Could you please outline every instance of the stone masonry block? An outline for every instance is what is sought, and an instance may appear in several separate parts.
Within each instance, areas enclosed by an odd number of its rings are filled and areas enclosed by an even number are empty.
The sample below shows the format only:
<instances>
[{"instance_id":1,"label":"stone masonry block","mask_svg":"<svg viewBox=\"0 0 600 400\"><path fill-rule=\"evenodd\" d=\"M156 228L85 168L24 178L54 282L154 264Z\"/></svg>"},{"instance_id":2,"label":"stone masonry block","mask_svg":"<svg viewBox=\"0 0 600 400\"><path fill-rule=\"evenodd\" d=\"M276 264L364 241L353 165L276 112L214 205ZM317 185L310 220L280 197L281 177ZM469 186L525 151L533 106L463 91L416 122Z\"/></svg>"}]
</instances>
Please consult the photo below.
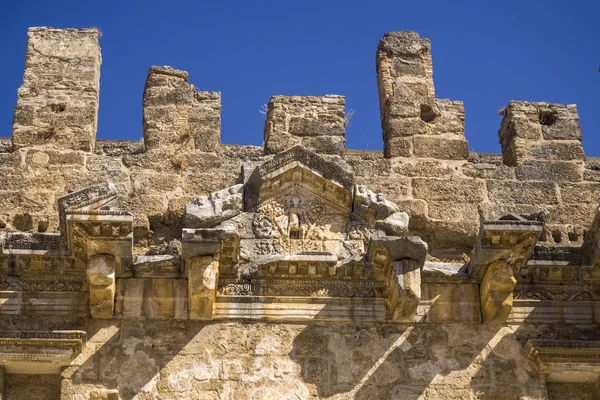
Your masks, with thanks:
<instances>
[{"instance_id":1,"label":"stone masonry block","mask_svg":"<svg viewBox=\"0 0 600 400\"><path fill-rule=\"evenodd\" d=\"M571 203L575 204L586 203L592 203L597 204L600 200L600 183L559 183L560 195L563 203Z\"/></svg>"},{"instance_id":2,"label":"stone masonry block","mask_svg":"<svg viewBox=\"0 0 600 400\"><path fill-rule=\"evenodd\" d=\"M525 161L524 163L516 167L516 175L517 179L526 180L566 181L579 181L582 179L583 167L583 162L578 163L563 161Z\"/></svg>"},{"instance_id":3,"label":"stone masonry block","mask_svg":"<svg viewBox=\"0 0 600 400\"><path fill-rule=\"evenodd\" d=\"M530 182L508 181L498 181L492 180L487 182L488 196L491 202L511 204L509 203L520 204L532 204L536 205L545 204L549 205L558 203L558 196L556 186L553 182Z\"/></svg>"},{"instance_id":4,"label":"stone masonry block","mask_svg":"<svg viewBox=\"0 0 600 400\"><path fill-rule=\"evenodd\" d=\"M399 157L411 157L413 153L413 138L391 138L391 139L384 141L384 154L386 158Z\"/></svg>"},{"instance_id":5,"label":"stone masonry block","mask_svg":"<svg viewBox=\"0 0 600 400\"><path fill-rule=\"evenodd\" d=\"M580 141L572 141L562 140L560 141L542 141L529 143L527 149L527 155L532 158L542 160L563 160L567 161L572 160L584 160L585 158L584 152Z\"/></svg>"},{"instance_id":6,"label":"stone masonry block","mask_svg":"<svg viewBox=\"0 0 600 400\"><path fill-rule=\"evenodd\" d=\"M18 90L18 99L13 120L13 147L16 149L35 145L39 145L92 152L95 145L99 99L99 89L100 67L102 60L98 41L99 33L98 29L57 29L41 27L42 28L29 28L25 60L25 70L22 84Z\"/></svg>"},{"instance_id":7,"label":"stone masonry block","mask_svg":"<svg viewBox=\"0 0 600 400\"><path fill-rule=\"evenodd\" d=\"M469 157L468 143L466 140L458 139L448 139L444 137L438 137L416 136L414 139L414 156L418 157L451 160L465 160Z\"/></svg>"},{"instance_id":8,"label":"stone masonry block","mask_svg":"<svg viewBox=\"0 0 600 400\"><path fill-rule=\"evenodd\" d=\"M453 201L458 204L467 203L474 203L483 201L484 197L484 186L483 181L472 179L448 179L426 178L412 178L413 194L415 198L425 199L429 201Z\"/></svg>"}]
</instances>

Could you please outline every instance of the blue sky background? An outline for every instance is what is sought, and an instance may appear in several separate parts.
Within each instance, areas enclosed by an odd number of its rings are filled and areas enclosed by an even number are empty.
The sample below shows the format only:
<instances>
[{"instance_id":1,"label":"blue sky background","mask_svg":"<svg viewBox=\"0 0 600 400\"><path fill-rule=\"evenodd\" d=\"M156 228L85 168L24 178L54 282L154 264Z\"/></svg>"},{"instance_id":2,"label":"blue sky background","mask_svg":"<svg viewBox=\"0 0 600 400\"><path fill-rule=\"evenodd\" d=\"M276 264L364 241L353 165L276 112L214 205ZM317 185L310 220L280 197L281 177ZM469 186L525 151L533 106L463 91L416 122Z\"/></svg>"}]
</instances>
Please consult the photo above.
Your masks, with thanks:
<instances>
[{"instance_id":1,"label":"blue sky background","mask_svg":"<svg viewBox=\"0 0 600 400\"><path fill-rule=\"evenodd\" d=\"M0 136L10 136L17 89L22 79L26 34L28 26L77 27L99 27L103 34L101 41L103 55L98 138L139 140L142 136L141 121L142 92L148 68L152 65L167 65L190 72L190 81L200 90L222 91L222 143L261 144L264 118L258 111L273 95L308 95L341 94L347 96L347 108L356 110L347 134L347 148L381 149L383 145L379 118L375 66L375 54L378 41L386 31L414 30L431 39L437 97L464 101L466 112L466 135L472 150L479 152L501 152L496 133L502 119L495 113L512 99L577 104L584 137L584 147L588 156L600 156L600 71L600 0L440 1L216 1L147 1L32 0L24 1L0 0L0 94Z\"/></svg>"}]
</instances>

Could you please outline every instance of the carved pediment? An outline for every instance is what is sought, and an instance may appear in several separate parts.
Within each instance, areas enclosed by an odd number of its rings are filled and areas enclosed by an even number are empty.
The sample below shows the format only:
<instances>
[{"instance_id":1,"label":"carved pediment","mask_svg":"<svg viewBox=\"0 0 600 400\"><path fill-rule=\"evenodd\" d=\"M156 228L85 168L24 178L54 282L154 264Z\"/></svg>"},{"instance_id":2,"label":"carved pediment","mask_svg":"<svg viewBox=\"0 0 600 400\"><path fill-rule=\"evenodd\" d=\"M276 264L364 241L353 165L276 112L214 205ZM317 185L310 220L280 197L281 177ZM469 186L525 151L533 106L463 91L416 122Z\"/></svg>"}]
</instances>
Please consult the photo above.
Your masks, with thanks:
<instances>
[{"instance_id":1,"label":"carved pediment","mask_svg":"<svg viewBox=\"0 0 600 400\"><path fill-rule=\"evenodd\" d=\"M254 168L245 184L233 186L196 199L186 207L186 227L183 232L183 257L188 275L190 315L198 319L208 319L219 316L253 318L254 307L247 308L241 304L276 300L290 305L271 312L275 315L294 315L296 319L310 311L302 310L309 297L319 308L337 302L339 310L324 318L348 318L356 313L365 313L365 319L381 320L382 316L398 321L410 321L414 316L420 296L420 271L423 265L427 247L421 239L403 237L407 230L408 215L400 211L397 205L362 185L354 184L353 175L339 162L330 161L299 146L295 146ZM260 315L270 307L259 305ZM344 304L343 298L354 300Z\"/></svg>"},{"instance_id":2,"label":"carved pediment","mask_svg":"<svg viewBox=\"0 0 600 400\"><path fill-rule=\"evenodd\" d=\"M338 163L327 160L301 146L294 146L276 155L272 159L265 162L254 169L245 186L244 197L245 211L254 209L266 201L277 199L284 195L282 192L295 188L302 188L318 196L328 200L341 209L350 211L352 198L353 176Z\"/></svg>"}]
</instances>

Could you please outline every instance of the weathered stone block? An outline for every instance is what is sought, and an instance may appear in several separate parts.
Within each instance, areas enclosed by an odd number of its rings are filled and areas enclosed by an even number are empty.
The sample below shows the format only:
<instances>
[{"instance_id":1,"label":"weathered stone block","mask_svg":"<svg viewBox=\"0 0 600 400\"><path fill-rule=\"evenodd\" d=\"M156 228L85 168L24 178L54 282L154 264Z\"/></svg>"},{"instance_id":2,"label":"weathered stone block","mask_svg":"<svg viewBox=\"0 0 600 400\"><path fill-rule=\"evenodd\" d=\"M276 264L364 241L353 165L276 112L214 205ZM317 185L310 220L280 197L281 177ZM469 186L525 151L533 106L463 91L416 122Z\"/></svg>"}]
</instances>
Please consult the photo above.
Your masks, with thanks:
<instances>
[{"instance_id":1,"label":"weathered stone block","mask_svg":"<svg viewBox=\"0 0 600 400\"><path fill-rule=\"evenodd\" d=\"M577 112L574 106L570 110L574 114L571 119L557 121L551 125L542 127L542 133L545 140L576 140L581 141L582 135L578 119ZM568 109L571 106L567 106Z\"/></svg>"},{"instance_id":2,"label":"weathered stone block","mask_svg":"<svg viewBox=\"0 0 600 400\"><path fill-rule=\"evenodd\" d=\"M411 157L413 153L413 138L405 138L397 137L384 141L384 154L386 158L399 157Z\"/></svg>"},{"instance_id":3,"label":"weathered stone block","mask_svg":"<svg viewBox=\"0 0 600 400\"><path fill-rule=\"evenodd\" d=\"M322 97L314 96L275 96L271 98L268 106L264 132L265 143L264 148L265 154L272 154L286 149L296 144L300 144L312 151L322 154L343 154L345 142L345 128L348 122L345 112L345 100L343 96L327 95Z\"/></svg>"},{"instance_id":4,"label":"weathered stone block","mask_svg":"<svg viewBox=\"0 0 600 400\"><path fill-rule=\"evenodd\" d=\"M460 139L450 139L438 137L416 136L414 139L414 148L413 152L415 157L424 157L451 160L465 160L469 157L468 143L466 140Z\"/></svg>"},{"instance_id":5,"label":"weathered stone block","mask_svg":"<svg viewBox=\"0 0 600 400\"><path fill-rule=\"evenodd\" d=\"M583 167L583 163L578 163L559 161L526 161L522 164L517 166L515 170L517 179L526 180L566 181L570 181L570 182L582 180Z\"/></svg>"},{"instance_id":6,"label":"weathered stone block","mask_svg":"<svg viewBox=\"0 0 600 400\"><path fill-rule=\"evenodd\" d=\"M509 204L513 203L518 204L558 204L558 198L556 186L553 182L542 182L494 181L488 181L487 184L489 200L493 202Z\"/></svg>"},{"instance_id":7,"label":"weathered stone block","mask_svg":"<svg viewBox=\"0 0 600 400\"><path fill-rule=\"evenodd\" d=\"M392 161L392 168L395 173L403 176L412 177L448 177L454 175L459 167L442 161L434 160L409 160L397 159Z\"/></svg>"},{"instance_id":8,"label":"weathered stone block","mask_svg":"<svg viewBox=\"0 0 600 400\"><path fill-rule=\"evenodd\" d=\"M515 168L503 165L499 165L488 163L474 163L472 164L467 164L462 167L462 171L464 175L475 178L489 179L508 180L516 179Z\"/></svg>"},{"instance_id":9,"label":"weathered stone block","mask_svg":"<svg viewBox=\"0 0 600 400\"><path fill-rule=\"evenodd\" d=\"M101 56L98 40L99 34L98 29L73 29L29 28L26 54L25 71L22 84L18 91L18 100L13 122L13 147L18 148L36 145L50 145L73 150L93 151L96 137Z\"/></svg>"},{"instance_id":10,"label":"weathered stone block","mask_svg":"<svg viewBox=\"0 0 600 400\"><path fill-rule=\"evenodd\" d=\"M541 141L540 142L528 144L528 154L533 158L545 160L584 160L585 158L584 152L580 141L553 141L549 142Z\"/></svg>"},{"instance_id":11,"label":"weathered stone block","mask_svg":"<svg viewBox=\"0 0 600 400\"><path fill-rule=\"evenodd\" d=\"M596 183L589 183L573 184L565 183L563 184L559 184L560 195L563 203L572 203L576 204L583 203L598 203L600 200L600 184Z\"/></svg>"},{"instance_id":12,"label":"weathered stone block","mask_svg":"<svg viewBox=\"0 0 600 400\"><path fill-rule=\"evenodd\" d=\"M408 137L416 135L425 135L430 133L427 125L418 118L390 118L385 125L386 139L390 140L397 137Z\"/></svg>"},{"instance_id":13,"label":"weathered stone block","mask_svg":"<svg viewBox=\"0 0 600 400\"><path fill-rule=\"evenodd\" d=\"M412 178L413 196L416 198L426 199L428 201L439 201L456 202L456 204L480 202L484 199L484 185L482 181L471 179L454 179L450 180L431 178Z\"/></svg>"}]
</instances>

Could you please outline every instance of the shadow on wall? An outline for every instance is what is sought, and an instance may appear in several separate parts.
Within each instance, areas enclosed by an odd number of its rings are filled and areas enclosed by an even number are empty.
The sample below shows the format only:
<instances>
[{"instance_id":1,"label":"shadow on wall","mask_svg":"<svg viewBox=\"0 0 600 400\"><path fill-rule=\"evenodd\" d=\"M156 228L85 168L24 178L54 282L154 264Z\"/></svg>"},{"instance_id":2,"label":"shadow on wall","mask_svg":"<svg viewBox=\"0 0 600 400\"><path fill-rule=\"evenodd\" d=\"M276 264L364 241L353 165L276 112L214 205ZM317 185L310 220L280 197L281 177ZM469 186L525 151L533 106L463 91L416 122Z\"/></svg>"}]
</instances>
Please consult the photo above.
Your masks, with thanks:
<instances>
[{"instance_id":1,"label":"shadow on wall","mask_svg":"<svg viewBox=\"0 0 600 400\"><path fill-rule=\"evenodd\" d=\"M121 400L130 400L141 394L155 392L164 368L175 357L181 354L183 349L190 340L200 333L204 325L189 326L188 321L156 321L90 320L88 324L88 342L85 349L72 366L65 369L62 374L63 380L61 391L63 398L78 400L93 398L112 400L108 393L118 391Z\"/></svg>"},{"instance_id":2,"label":"shadow on wall","mask_svg":"<svg viewBox=\"0 0 600 400\"><path fill-rule=\"evenodd\" d=\"M118 391L121 399L147 398L200 399L250 399L327 398L337 396L355 399L392 399L415 400L419 399L474 398L481 400L526 398L545 399L547 395L544 381L521 354L524 343L531 338L592 338L595 331L574 326L485 324L476 323L414 324L317 322L309 324L273 323L241 321L199 322L193 321L91 320L88 324L88 345L74 365L63 370L62 395L65 399L86 400L90 398L109 399L108 393Z\"/></svg>"},{"instance_id":3,"label":"shadow on wall","mask_svg":"<svg viewBox=\"0 0 600 400\"><path fill-rule=\"evenodd\" d=\"M545 398L545 386L521 355L521 344L512 337L516 328L500 325L454 323L440 324L352 324L324 323L308 325L294 340L294 346L289 356L299 364L304 382L315 385L319 399L345 393L354 399L377 399L388 398L405 400L455 398L499 399L529 397L534 398Z\"/></svg>"}]
</instances>

